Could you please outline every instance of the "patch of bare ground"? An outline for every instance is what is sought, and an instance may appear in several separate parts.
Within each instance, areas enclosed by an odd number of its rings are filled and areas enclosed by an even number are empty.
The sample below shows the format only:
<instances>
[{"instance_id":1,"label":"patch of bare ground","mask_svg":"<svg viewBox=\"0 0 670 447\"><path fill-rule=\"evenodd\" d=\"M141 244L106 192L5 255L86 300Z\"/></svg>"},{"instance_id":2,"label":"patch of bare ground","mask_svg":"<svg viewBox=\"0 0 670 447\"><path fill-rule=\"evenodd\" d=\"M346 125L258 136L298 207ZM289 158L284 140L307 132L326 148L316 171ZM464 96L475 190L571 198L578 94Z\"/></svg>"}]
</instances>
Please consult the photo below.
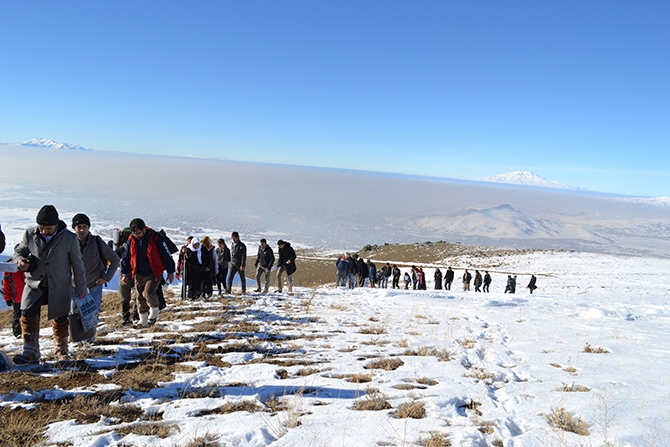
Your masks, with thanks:
<instances>
[{"instance_id":1,"label":"patch of bare ground","mask_svg":"<svg viewBox=\"0 0 670 447\"><path fill-rule=\"evenodd\" d=\"M199 413L201 416L213 414L227 414L235 412L239 412L244 411L250 413L262 412L266 411L265 407L260 403L258 401L249 399L236 402L229 402L220 407L214 409L208 410L201 410Z\"/></svg>"},{"instance_id":2,"label":"patch of bare ground","mask_svg":"<svg viewBox=\"0 0 670 447\"><path fill-rule=\"evenodd\" d=\"M146 392L158 387L158 382L170 382L174 378L173 373L175 368L165 364L151 363L143 363L134 368L130 368L117 371L111 378L112 382L124 388L131 388L136 391L141 391Z\"/></svg>"},{"instance_id":3,"label":"patch of bare ground","mask_svg":"<svg viewBox=\"0 0 670 447\"><path fill-rule=\"evenodd\" d=\"M273 357L264 357L251 360L248 364L261 363L265 363L280 366L286 367L297 366L311 366L317 362L301 359L293 359Z\"/></svg>"},{"instance_id":4,"label":"patch of bare ground","mask_svg":"<svg viewBox=\"0 0 670 447\"><path fill-rule=\"evenodd\" d=\"M41 402L29 408L20 408L0 407L0 445L26 446L39 444L43 440L42 436L48 425L59 421L73 419L80 423L92 423L97 421L102 417L111 418L123 423L135 422L143 416L143 411L137 406L130 404L115 404L123 393L119 391L105 393L98 393L94 395L78 395L73 398Z\"/></svg>"},{"instance_id":5,"label":"patch of bare ground","mask_svg":"<svg viewBox=\"0 0 670 447\"><path fill-rule=\"evenodd\" d=\"M395 370L405 364L402 360L396 357L392 358L387 358L375 360L369 362L363 367L366 369L382 369L387 371L391 371Z\"/></svg>"},{"instance_id":6,"label":"patch of bare ground","mask_svg":"<svg viewBox=\"0 0 670 447\"><path fill-rule=\"evenodd\" d=\"M135 424L129 425L115 429L114 431L120 435L125 436L129 434L134 434L140 436L155 436L163 439L168 437L176 431L180 431L177 425L173 425L157 422L142 422Z\"/></svg>"},{"instance_id":7,"label":"patch of bare ground","mask_svg":"<svg viewBox=\"0 0 670 447\"><path fill-rule=\"evenodd\" d=\"M67 371L61 374L46 376L40 373L36 373L27 371L11 371L3 374L0 384L0 394L9 394L13 392L32 392L47 389L53 389L57 387L65 390L83 387L89 387L96 384L106 384L110 381L96 372L84 371Z\"/></svg>"}]
</instances>

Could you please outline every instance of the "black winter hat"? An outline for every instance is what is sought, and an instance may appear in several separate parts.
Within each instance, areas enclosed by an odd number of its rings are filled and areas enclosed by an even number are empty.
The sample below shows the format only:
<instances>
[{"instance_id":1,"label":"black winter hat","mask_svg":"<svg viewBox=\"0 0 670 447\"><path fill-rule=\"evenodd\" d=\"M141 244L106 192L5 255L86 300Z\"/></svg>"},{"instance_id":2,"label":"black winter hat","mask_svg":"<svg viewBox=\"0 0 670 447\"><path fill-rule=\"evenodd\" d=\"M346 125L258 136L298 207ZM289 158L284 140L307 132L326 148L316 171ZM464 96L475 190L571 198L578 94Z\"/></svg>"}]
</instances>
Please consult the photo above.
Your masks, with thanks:
<instances>
[{"instance_id":1,"label":"black winter hat","mask_svg":"<svg viewBox=\"0 0 670 447\"><path fill-rule=\"evenodd\" d=\"M74 229L77 225L81 224L85 224L89 226L90 227L91 225L89 217L85 214L81 213L75 215L72 219L72 228Z\"/></svg>"},{"instance_id":2,"label":"black winter hat","mask_svg":"<svg viewBox=\"0 0 670 447\"><path fill-rule=\"evenodd\" d=\"M37 224L42 225L46 225L50 226L59 224L59 217L58 213L56 209L53 205L44 205L40 210L37 215L36 220Z\"/></svg>"}]
</instances>

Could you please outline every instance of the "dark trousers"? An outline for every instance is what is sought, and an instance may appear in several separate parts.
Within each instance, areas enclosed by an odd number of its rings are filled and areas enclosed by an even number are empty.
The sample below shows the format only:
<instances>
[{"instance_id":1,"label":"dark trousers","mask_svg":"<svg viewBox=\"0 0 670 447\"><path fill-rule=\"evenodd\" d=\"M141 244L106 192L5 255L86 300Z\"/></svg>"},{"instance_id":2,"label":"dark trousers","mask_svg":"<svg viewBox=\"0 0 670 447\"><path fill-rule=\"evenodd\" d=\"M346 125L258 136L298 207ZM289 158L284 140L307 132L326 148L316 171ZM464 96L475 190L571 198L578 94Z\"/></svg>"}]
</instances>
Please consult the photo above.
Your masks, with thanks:
<instances>
[{"instance_id":1,"label":"dark trousers","mask_svg":"<svg viewBox=\"0 0 670 447\"><path fill-rule=\"evenodd\" d=\"M123 281L119 280L119 292L121 299L122 319L127 320L131 320L131 311L132 313L132 318L136 320L139 319L135 301L133 298L134 281L131 277L127 283L123 283Z\"/></svg>"},{"instance_id":2,"label":"dark trousers","mask_svg":"<svg viewBox=\"0 0 670 447\"><path fill-rule=\"evenodd\" d=\"M21 303L13 303L13 312L12 323L13 335L16 337L21 337L22 331L20 322L21 314ZM532 294L532 289L531 292Z\"/></svg>"},{"instance_id":3,"label":"dark trousers","mask_svg":"<svg viewBox=\"0 0 670 447\"><path fill-rule=\"evenodd\" d=\"M219 265L219 271L216 277L217 287L218 291L220 292L222 291L222 287L223 285L223 290L227 291L226 282L227 278L228 268L223 268Z\"/></svg>"},{"instance_id":4,"label":"dark trousers","mask_svg":"<svg viewBox=\"0 0 670 447\"><path fill-rule=\"evenodd\" d=\"M232 265L229 272L228 281L228 293L231 293L233 281L235 274L238 274L240 278L242 293L246 293L246 280L245 276L244 271L240 271L240 266Z\"/></svg>"}]
</instances>

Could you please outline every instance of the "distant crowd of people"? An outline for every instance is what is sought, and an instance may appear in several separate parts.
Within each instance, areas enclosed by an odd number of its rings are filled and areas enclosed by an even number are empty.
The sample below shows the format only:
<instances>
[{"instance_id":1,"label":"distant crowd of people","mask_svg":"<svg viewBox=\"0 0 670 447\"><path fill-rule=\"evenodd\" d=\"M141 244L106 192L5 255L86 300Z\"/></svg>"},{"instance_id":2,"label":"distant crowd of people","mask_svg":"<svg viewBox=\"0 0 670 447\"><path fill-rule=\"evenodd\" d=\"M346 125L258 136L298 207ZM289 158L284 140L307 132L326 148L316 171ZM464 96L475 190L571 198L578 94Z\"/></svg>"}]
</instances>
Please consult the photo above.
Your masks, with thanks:
<instances>
[{"instance_id":1,"label":"distant crowd of people","mask_svg":"<svg viewBox=\"0 0 670 447\"><path fill-rule=\"evenodd\" d=\"M356 253L344 253L337 258L336 265L336 287L344 286L352 289L356 287L387 288L389 280L392 277L391 288L400 290L401 269L395 264L391 265L388 261L380 269L369 259L365 260ZM403 278L405 291L411 286L413 290L426 290L426 276L422 267L411 266L410 271L404 273ZM434 290L442 290L450 290L455 278L454 270L449 266L443 275L439 267L434 270ZM475 269L474 282L474 291L489 293L492 279L488 271L484 271L484 275ZM463 291L470 291L474 276L465 268L462 278ZM509 275L504 293L515 293L517 276ZM536 276L532 275L527 287L532 295L536 287Z\"/></svg>"}]
</instances>

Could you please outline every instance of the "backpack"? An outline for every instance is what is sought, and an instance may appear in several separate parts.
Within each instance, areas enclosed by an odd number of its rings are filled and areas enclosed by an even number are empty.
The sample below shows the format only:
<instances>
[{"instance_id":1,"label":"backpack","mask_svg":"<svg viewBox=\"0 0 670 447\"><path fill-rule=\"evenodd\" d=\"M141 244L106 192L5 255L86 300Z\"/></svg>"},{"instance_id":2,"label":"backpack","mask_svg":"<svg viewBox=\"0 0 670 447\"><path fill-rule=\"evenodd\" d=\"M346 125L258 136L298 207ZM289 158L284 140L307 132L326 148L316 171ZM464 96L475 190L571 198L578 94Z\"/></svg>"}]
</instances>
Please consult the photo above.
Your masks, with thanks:
<instances>
[{"instance_id":1,"label":"backpack","mask_svg":"<svg viewBox=\"0 0 670 447\"><path fill-rule=\"evenodd\" d=\"M179 249L175 243L168 237L164 229L162 229L158 231L158 233L163 239L171 255L176 253L180 250Z\"/></svg>"}]
</instances>

